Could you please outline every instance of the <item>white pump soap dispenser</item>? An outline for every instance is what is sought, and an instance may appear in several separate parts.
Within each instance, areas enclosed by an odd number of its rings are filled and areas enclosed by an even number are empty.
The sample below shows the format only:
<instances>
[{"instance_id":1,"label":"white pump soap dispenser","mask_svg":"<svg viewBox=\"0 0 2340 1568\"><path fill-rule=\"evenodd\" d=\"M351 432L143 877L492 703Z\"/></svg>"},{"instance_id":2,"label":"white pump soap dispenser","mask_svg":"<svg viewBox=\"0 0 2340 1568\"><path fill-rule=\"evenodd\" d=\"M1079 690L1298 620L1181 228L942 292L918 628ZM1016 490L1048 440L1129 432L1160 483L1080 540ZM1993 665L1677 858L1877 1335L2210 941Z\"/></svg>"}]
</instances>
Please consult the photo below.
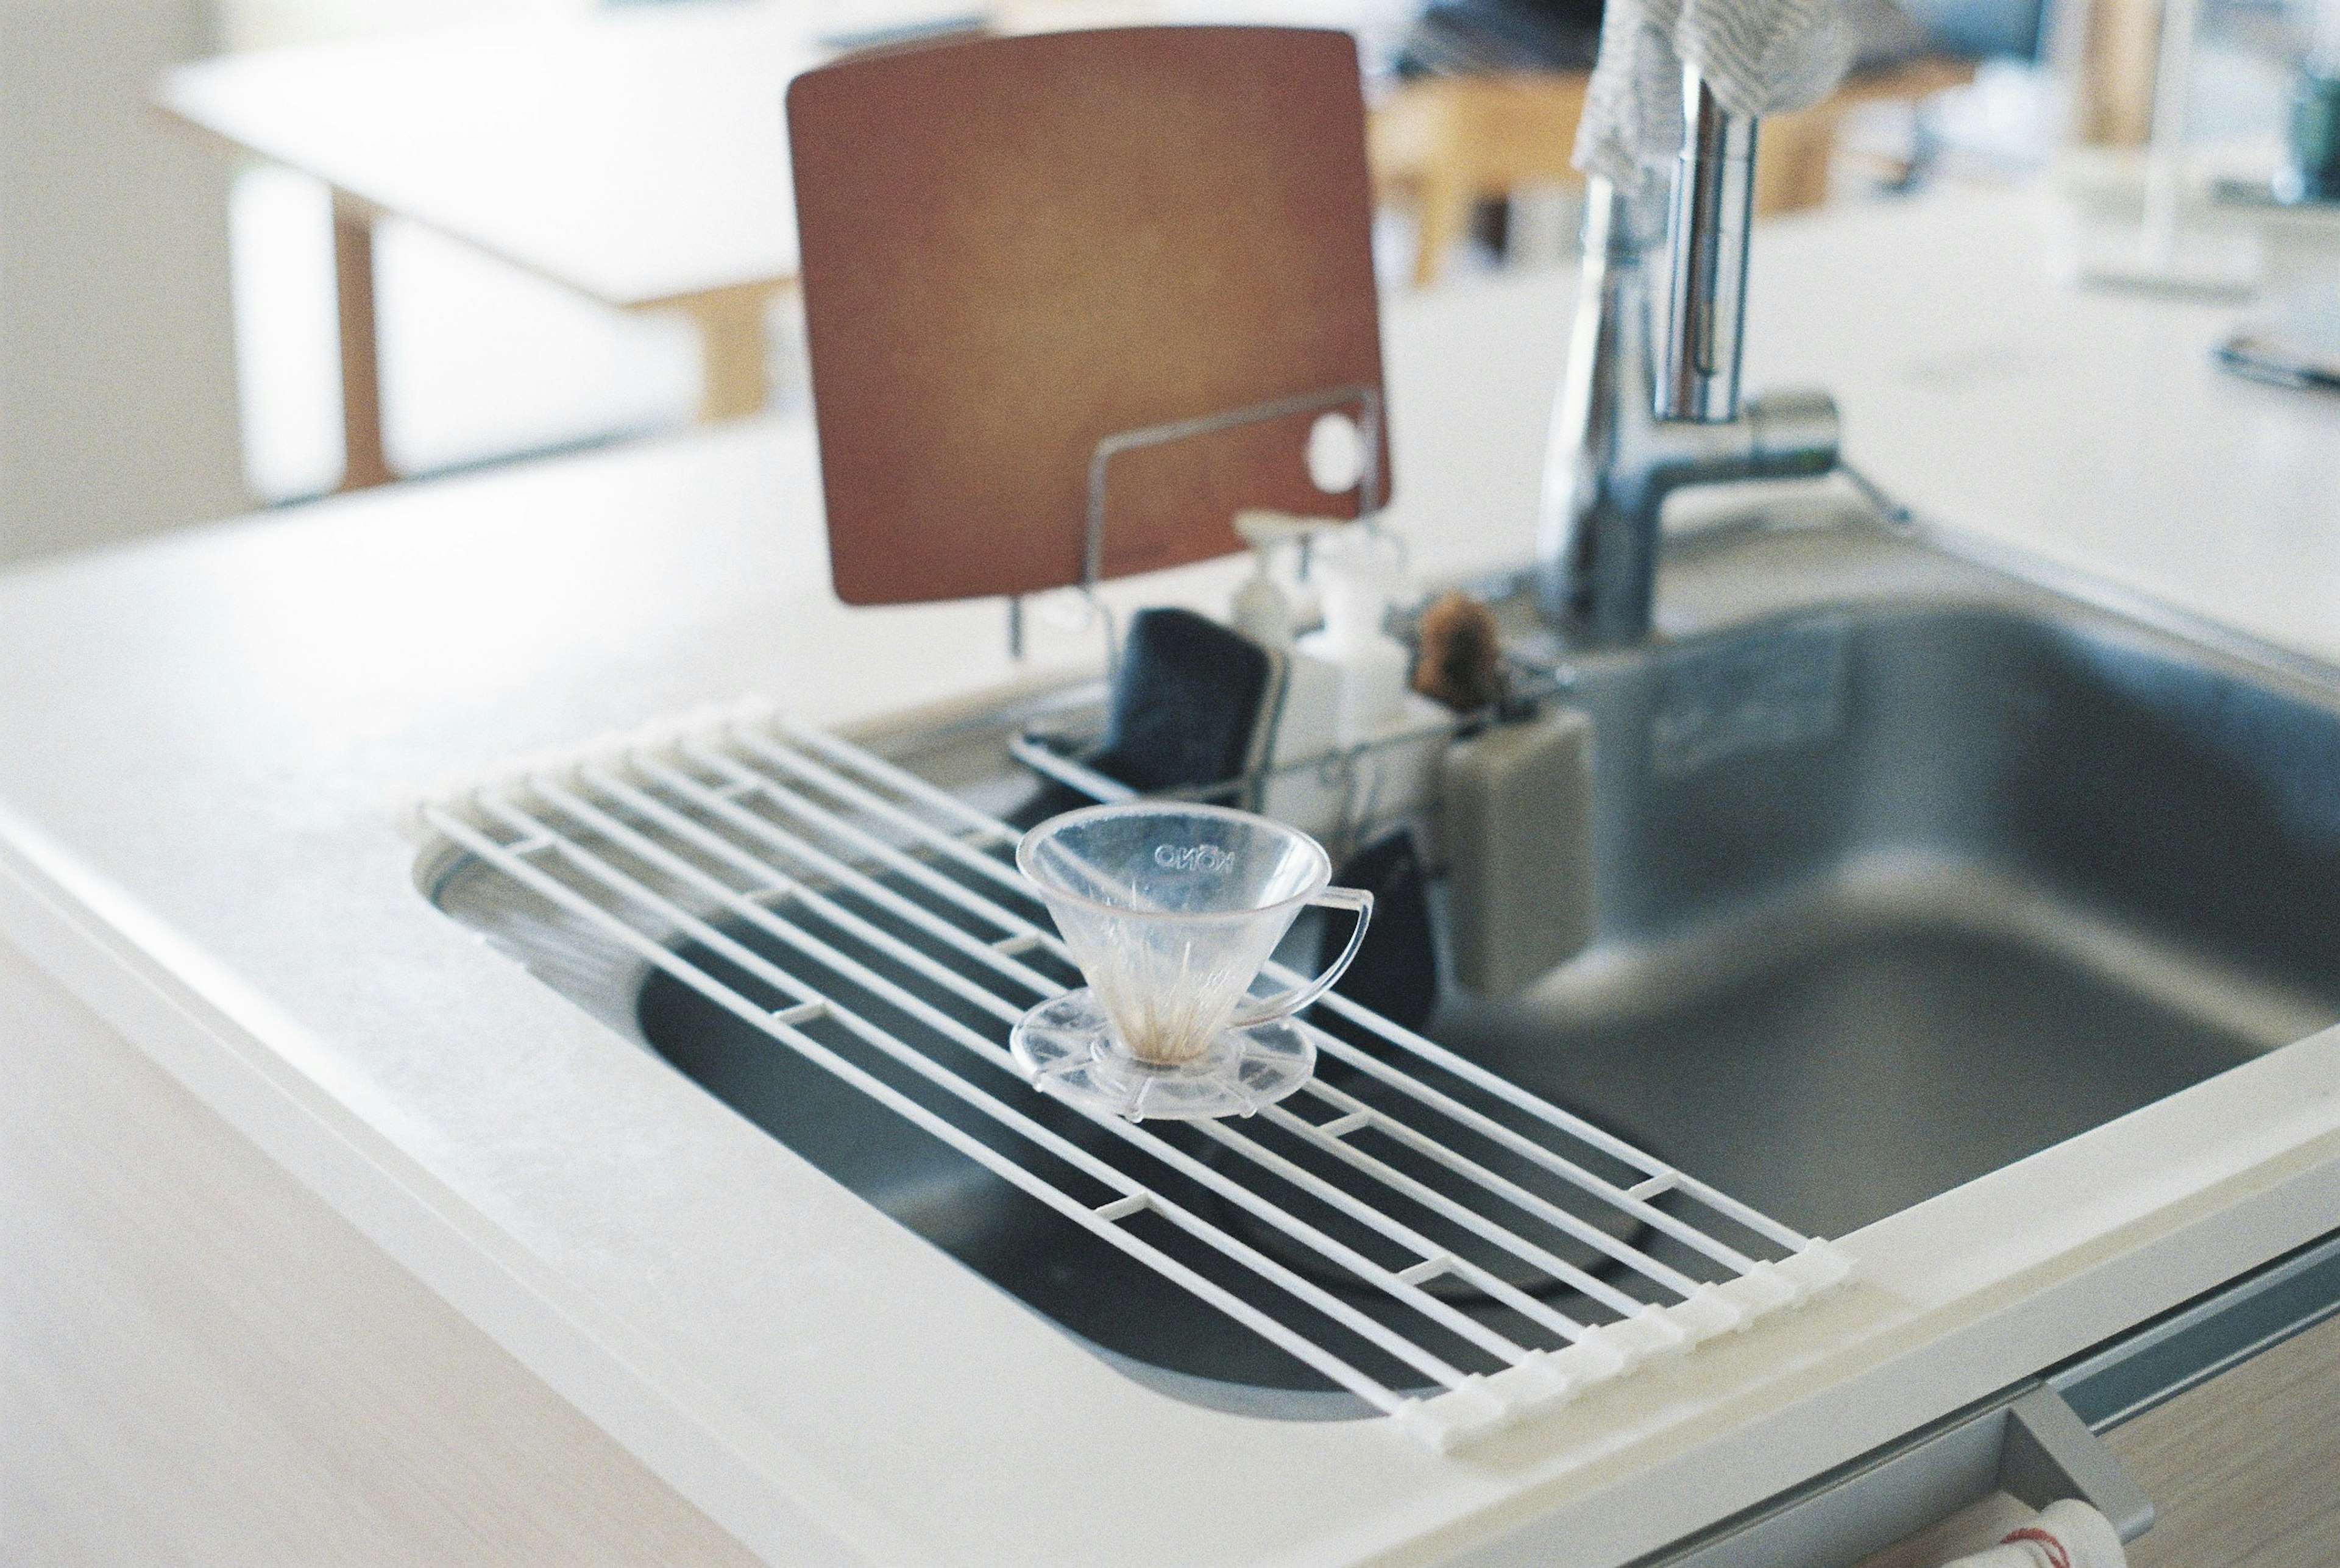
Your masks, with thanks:
<instances>
[{"instance_id":1,"label":"white pump soap dispenser","mask_svg":"<svg viewBox=\"0 0 2340 1568\"><path fill-rule=\"evenodd\" d=\"M1294 668L1304 664L1325 672L1334 691L1331 729L1346 759L1337 773L1333 799L1317 808L1346 829L1363 831L1379 823L1400 819L1426 807L1435 796L1439 766L1452 727L1452 715L1443 706L1410 690L1410 651L1383 630L1393 599L1403 587L1398 541L1359 525L1347 525L1316 535L1313 572L1323 596L1324 626L1295 644ZM1309 775L1279 781L1294 802L1318 803L1327 791L1323 775Z\"/></svg>"},{"instance_id":2,"label":"white pump soap dispenser","mask_svg":"<svg viewBox=\"0 0 2340 1568\"><path fill-rule=\"evenodd\" d=\"M1298 640L1299 650L1335 666L1340 672L1336 729L1340 744L1350 747L1380 738L1404 718L1410 658L1404 646L1386 633L1383 626L1399 579L1390 543L1361 527L1353 525L1317 536L1313 567L1324 598L1324 628Z\"/></svg>"},{"instance_id":3,"label":"white pump soap dispenser","mask_svg":"<svg viewBox=\"0 0 2340 1568\"><path fill-rule=\"evenodd\" d=\"M1264 509L1246 509L1234 518L1234 530L1251 547L1254 572L1234 592L1229 621L1234 629L1273 649L1291 648L1297 617L1291 595L1274 580L1269 567L1276 545L1304 542L1320 531L1339 525L1335 520L1299 516Z\"/></svg>"}]
</instances>

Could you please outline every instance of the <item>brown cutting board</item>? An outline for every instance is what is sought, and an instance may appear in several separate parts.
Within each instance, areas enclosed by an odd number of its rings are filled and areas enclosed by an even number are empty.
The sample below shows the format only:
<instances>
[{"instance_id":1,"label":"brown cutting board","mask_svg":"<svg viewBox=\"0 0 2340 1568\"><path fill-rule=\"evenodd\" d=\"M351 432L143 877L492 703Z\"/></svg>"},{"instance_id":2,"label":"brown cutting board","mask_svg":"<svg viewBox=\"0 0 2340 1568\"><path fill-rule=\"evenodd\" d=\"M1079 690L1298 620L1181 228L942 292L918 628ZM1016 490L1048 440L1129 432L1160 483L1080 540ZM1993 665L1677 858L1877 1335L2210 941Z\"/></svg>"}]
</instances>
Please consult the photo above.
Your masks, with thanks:
<instances>
[{"instance_id":1,"label":"brown cutting board","mask_svg":"<svg viewBox=\"0 0 2340 1568\"><path fill-rule=\"evenodd\" d=\"M847 603L871 604L1030 592L1081 581L1090 455L1105 435L1348 384L1382 384L1358 60L1349 35L1313 29L1206 26L1114 29L950 43L845 59L796 78L788 94L804 292L834 582ZM1106 577L1192 562L1240 549L1230 521L1244 506L1346 516L1356 498L1319 492L1304 462L1313 412L1115 458L1105 541Z\"/></svg>"}]
</instances>

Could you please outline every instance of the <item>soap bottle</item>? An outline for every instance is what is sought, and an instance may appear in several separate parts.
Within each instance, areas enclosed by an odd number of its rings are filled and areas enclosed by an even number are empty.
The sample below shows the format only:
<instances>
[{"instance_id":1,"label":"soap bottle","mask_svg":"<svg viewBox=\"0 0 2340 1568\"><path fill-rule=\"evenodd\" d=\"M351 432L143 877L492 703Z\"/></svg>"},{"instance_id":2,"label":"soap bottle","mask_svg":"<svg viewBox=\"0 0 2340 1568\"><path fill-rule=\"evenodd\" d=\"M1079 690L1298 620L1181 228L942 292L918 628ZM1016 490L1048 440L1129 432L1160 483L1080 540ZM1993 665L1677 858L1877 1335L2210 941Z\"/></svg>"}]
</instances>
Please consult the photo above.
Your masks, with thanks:
<instances>
[{"instance_id":1,"label":"soap bottle","mask_svg":"<svg viewBox=\"0 0 2340 1568\"><path fill-rule=\"evenodd\" d=\"M1395 566L1383 542L1362 528L1353 526L1317 537L1313 571L1323 596L1324 627L1298 640L1298 650L1336 667L1340 676L1335 729L1340 744L1352 747L1383 736L1404 717L1410 660L1406 648L1383 630L1391 598L1396 588Z\"/></svg>"},{"instance_id":2,"label":"soap bottle","mask_svg":"<svg viewBox=\"0 0 2340 1568\"><path fill-rule=\"evenodd\" d=\"M1299 610L1304 608L1311 625L1317 616L1314 592L1300 595L1271 575L1271 553L1282 544L1305 548L1315 534L1344 526L1340 520L1254 509L1236 514L1234 531L1252 547L1254 571L1234 596L1229 620L1235 630L1284 652L1284 683L1267 756L1270 772L1256 809L1321 838L1338 831L1345 794L1343 781L1320 765L1337 750L1342 670L1293 645Z\"/></svg>"},{"instance_id":3,"label":"soap bottle","mask_svg":"<svg viewBox=\"0 0 2340 1568\"><path fill-rule=\"evenodd\" d=\"M1251 548L1253 574L1235 590L1228 620L1233 629L1270 648L1285 649L1292 647L1294 628L1292 604L1284 590L1275 582L1270 570L1273 550L1280 543L1306 538L1312 521L1271 511L1254 509L1239 511L1233 521L1234 530Z\"/></svg>"},{"instance_id":4,"label":"soap bottle","mask_svg":"<svg viewBox=\"0 0 2340 1568\"><path fill-rule=\"evenodd\" d=\"M1294 648L1285 655L1285 676L1279 719L1269 752L1270 772L1256 809L1320 839L1333 836L1339 829L1347 790L1339 771L1324 766L1336 753L1340 671L1335 667Z\"/></svg>"}]
</instances>

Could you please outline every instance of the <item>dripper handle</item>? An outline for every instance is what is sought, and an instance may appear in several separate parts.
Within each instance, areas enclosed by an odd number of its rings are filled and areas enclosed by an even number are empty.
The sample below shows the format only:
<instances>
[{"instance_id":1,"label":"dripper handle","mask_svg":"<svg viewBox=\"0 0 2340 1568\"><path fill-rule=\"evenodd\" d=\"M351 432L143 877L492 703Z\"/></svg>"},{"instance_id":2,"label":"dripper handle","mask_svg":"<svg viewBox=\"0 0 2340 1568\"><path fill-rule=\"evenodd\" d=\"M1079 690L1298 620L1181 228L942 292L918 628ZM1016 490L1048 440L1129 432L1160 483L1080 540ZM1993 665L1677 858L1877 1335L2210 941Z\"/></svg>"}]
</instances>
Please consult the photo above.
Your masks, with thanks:
<instances>
[{"instance_id":1,"label":"dripper handle","mask_svg":"<svg viewBox=\"0 0 2340 1568\"><path fill-rule=\"evenodd\" d=\"M1312 981L1294 989L1255 1000L1248 1007L1239 1008L1230 1021L1230 1027L1245 1028L1288 1017L1314 1004L1338 980L1360 951L1369 926L1374 895L1363 889L1328 886L1309 900L1314 906L1353 911L1358 918L1345 948L1332 965Z\"/></svg>"}]
</instances>

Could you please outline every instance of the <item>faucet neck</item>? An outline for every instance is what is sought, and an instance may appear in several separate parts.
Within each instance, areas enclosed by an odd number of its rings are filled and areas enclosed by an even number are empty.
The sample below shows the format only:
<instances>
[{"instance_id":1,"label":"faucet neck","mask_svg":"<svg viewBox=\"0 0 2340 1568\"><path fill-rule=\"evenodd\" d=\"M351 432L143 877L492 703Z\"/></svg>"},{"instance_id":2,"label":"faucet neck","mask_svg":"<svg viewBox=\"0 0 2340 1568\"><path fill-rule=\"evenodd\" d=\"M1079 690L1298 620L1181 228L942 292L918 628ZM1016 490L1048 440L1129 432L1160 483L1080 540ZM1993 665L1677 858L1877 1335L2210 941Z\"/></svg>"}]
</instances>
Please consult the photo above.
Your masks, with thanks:
<instances>
[{"instance_id":1,"label":"faucet neck","mask_svg":"<svg viewBox=\"0 0 2340 1568\"><path fill-rule=\"evenodd\" d=\"M1683 72L1684 137L1673 184L1671 220L1671 285L1663 362L1657 377L1656 412L1663 419L1722 423L1738 418L1750 231L1754 201L1757 120L1724 111L1694 67Z\"/></svg>"},{"instance_id":2,"label":"faucet neck","mask_svg":"<svg viewBox=\"0 0 2340 1568\"><path fill-rule=\"evenodd\" d=\"M1640 540L1615 527L1619 512L1640 510L1641 481L1650 477L1635 459L1648 449L1655 422L1646 214L1606 179L1590 181L1581 277L1573 327L1553 414L1540 507L1537 591L1545 620L1576 626L1602 640L1631 640L1647 626L1647 581L1655 565L1640 558L1656 539Z\"/></svg>"},{"instance_id":3,"label":"faucet neck","mask_svg":"<svg viewBox=\"0 0 2340 1568\"><path fill-rule=\"evenodd\" d=\"M1729 312L1693 317L1688 360L1708 384L1728 394L1728 418L1679 419L1660 417L1661 371L1654 343L1644 215L1605 179L1591 181L1578 307L1552 427L1540 511L1535 591L1542 616L1577 642L1607 645L1640 641L1651 629L1663 503L1676 488L1738 480L1815 475L1836 466L1837 419L1834 404L1823 392L1791 392L1748 400L1742 413L1737 401L1737 332L1744 286L1743 242ZM1683 228L1676 224L1673 274L1680 287ZM1709 400L1710 415L1726 405Z\"/></svg>"}]
</instances>

